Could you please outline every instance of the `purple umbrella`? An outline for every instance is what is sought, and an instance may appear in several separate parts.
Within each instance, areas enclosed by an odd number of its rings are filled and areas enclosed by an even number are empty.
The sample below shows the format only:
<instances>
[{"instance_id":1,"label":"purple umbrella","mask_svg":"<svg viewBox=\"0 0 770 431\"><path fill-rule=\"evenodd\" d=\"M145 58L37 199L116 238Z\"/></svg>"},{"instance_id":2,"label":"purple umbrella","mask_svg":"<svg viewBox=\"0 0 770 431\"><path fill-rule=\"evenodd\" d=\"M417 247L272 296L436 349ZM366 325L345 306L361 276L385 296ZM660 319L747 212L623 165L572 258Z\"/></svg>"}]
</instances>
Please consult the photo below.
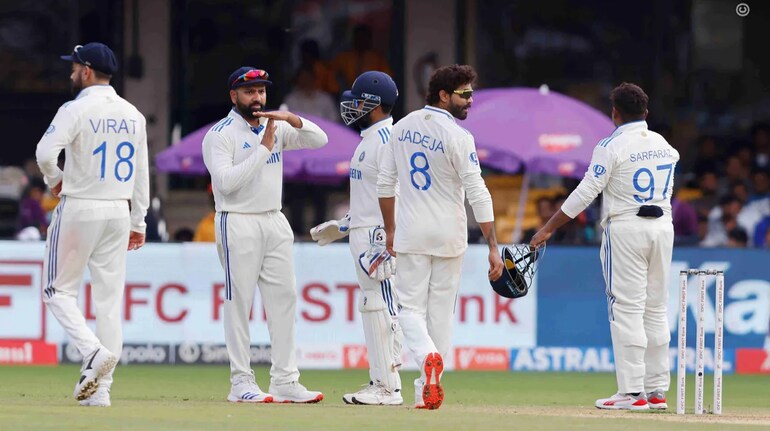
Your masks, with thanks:
<instances>
[{"instance_id":1,"label":"purple umbrella","mask_svg":"<svg viewBox=\"0 0 770 431\"><path fill-rule=\"evenodd\" d=\"M581 178L589 165L594 147L599 141L612 133L614 126L609 117L580 101L552 91L524 88L498 88L479 90L474 95L474 101L467 120L458 123L474 135L480 160L488 166L508 172L516 172L524 165L529 173L542 173Z\"/></svg>"},{"instance_id":2,"label":"purple umbrella","mask_svg":"<svg viewBox=\"0 0 770 431\"><path fill-rule=\"evenodd\" d=\"M318 125L328 135L329 143L321 149L288 151L284 156L284 177L290 179L310 179L324 181L335 180L339 181L349 175L349 162L356 147L360 141L360 137L357 133L341 124L307 114L296 113ZM211 123L185 136L180 142L156 155L155 160L156 167L160 172L189 174L194 175L204 175L208 173L203 162L202 153L202 144L204 136L215 123Z\"/></svg>"}]
</instances>

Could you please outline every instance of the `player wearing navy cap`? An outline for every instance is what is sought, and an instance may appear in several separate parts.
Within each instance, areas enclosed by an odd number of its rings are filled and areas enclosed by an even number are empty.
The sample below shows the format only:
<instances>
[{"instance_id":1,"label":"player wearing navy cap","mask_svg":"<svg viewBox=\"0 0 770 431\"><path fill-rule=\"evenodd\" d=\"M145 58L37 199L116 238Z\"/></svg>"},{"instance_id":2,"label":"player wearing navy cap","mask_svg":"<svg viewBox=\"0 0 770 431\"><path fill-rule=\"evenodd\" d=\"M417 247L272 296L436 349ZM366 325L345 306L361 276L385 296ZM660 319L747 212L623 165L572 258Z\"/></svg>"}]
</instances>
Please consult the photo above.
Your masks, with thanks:
<instances>
[{"instance_id":1,"label":"player wearing navy cap","mask_svg":"<svg viewBox=\"0 0 770 431\"><path fill-rule=\"evenodd\" d=\"M216 210L215 222L217 247L221 263L225 271L224 314L225 337L231 368L231 390L227 398L230 402L317 402L323 399L323 393L308 390L298 382L299 374L296 362L295 341L296 296L293 260L293 232L281 209L284 151L306 148L318 148L328 144L327 136L317 125L290 112L281 111L263 112L266 101L266 87L272 83L266 71L250 67L241 67L228 76L228 87L232 108L228 115L210 129L203 140L203 158L211 177ZM250 343L249 319L257 284L266 314L272 349L269 393L262 392L250 367Z\"/></svg>"},{"instance_id":2,"label":"player wearing navy cap","mask_svg":"<svg viewBox=\"0 0 770 431\"><path fill-rule=\"evenodd\" d=\"M43 300L67 333L71 341L84 357L81 373L73 394L82 406L109 406L113 371L122 350L121 307L125 278L127 250L136 250L144 244L146 224L144 220L149 203L149 183L146 126L145 118L133 105L121 98L109 84L110 78L118 69L117 61L109 47L99 42L74 47L72 54L60 58L72 62L71 85L77 98L62 105L38 144L36 153L37 161L53 194L62 198L54 211L48 231L44 263L46 278ZM90 269L93 300L97 324L96 335L89 329L76 302L86 266ZM63 149L66 156L63 173L57 165L58 156Z\"/></svg>"},{"instance_id":3,"label":"player wearing navy cap","mask_svg":"<svg viewBox=\"0 0 770 431\"><path fill-rule=\"evenodd\" d=\"M380 156L383 150L388 144L393 121L390 113L398 97L398 90L392 78L384 72L368 71L357 77L350 90L343 92L340 113L346 125L354 124L359 128L362 139L355 151L350 163L350 212L344 220L327 222L311 229L311 235L322 246L349 233L349 243L361 291L358 308L361 313L370 370L370 384L355 393L343 394L343 400L348 404L389 405L403 405L399 373L401 346L401 331L397 321L398 299L392 284L392 275L395 268L395 258L390 256L385 249L383 224L378 202L376 186Z\"/></svg>"}]
</instances>

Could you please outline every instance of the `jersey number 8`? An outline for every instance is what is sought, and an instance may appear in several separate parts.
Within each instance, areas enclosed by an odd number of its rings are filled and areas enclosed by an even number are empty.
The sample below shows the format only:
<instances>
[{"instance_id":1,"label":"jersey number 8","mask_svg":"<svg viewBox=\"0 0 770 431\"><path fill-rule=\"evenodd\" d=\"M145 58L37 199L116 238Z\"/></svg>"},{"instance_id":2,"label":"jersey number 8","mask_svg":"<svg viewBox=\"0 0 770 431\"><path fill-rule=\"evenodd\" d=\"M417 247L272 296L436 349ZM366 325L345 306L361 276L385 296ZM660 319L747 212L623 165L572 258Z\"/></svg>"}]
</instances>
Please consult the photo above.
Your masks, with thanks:
<instances>
[{"instance_id":1,"label":"jersey number 8","mask_svg":"<svg viewBox=\"0 0 770 431\"><path fill-rule=\"evenodd\" d=\"M116 179L121 182L126 182L133 176L134 167L131 160L135 152L134 146L129 141L123 141L116 146L116 153L118 160L115 165L114 170L114 174ZM101 152L100 177L100 181L104 181L105 179L107 143L105 140L101 145L94 150L92 154L97 155ZM125 168L121 169L121 165L126 165L128 173L124 176L121 175L121 171L125 171Z\"/></svg>"},{"instance_id":2,"label":"jersey number 8","mask_svg":"<svg viewBox=\"0 0 770 431\"><path fill-rule=\"evenodd\" d=\"M428 171L429 167L427 156L422 152L415 152L410 159L410 164L412 168L409 172L412 185L418 190L425 191L429 189L432 183L430 175ZM425 178L424 185L419 185L416 180L416 174L420 174ZM425 162L420 164L423 166L417 166L416 162L418 158L422 159Z\"/></svg>"}]
</instances>

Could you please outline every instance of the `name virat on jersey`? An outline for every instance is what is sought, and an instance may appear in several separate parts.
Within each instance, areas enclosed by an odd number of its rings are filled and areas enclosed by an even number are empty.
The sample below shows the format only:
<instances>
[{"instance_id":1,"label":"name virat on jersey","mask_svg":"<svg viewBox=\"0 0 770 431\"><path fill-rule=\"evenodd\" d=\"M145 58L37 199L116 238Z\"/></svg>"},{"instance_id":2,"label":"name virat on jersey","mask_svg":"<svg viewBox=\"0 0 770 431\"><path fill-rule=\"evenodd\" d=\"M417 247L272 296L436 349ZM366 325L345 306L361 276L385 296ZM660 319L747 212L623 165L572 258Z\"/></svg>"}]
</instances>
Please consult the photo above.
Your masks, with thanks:
<instances>
[{"instance_id":1,"label":"name virat on jersey","mask_svg":"<svg viewBox=\"0 0 770 431\"><path fill-rule=\"evenodd\" d=\"M88 120L94 133L98 133L107 134L112 133L117 134L121 133L136 134L136 121L131 119L126 120L126 119L101 118L97 119L90 119Z\"/></svg>"},{"instance_id":2,"label":"name virat on jersey","mask_svg":"<svg viewBox=\"0 0 770 431\"><path fill-rule=\"evenodd\" d=\"M444 147L442 141L416 131L404 129L401 135L397 140L401 142L407 141L420 146L431 151L441 152L444 153Z\"/></svg>"},{"instance_id":3,"label":"name virat on jersey","mask_svg":"<svg viewBox=\"0 0 770 431\"><path fill-rule=\"evenodd\" d=\"M629 161L633 163L640 161L656 159L671 158L673 157L670 149L664 149L660 150L652 150L644 152L634 153L630 154Z\"/></svg>"}]
</instances>

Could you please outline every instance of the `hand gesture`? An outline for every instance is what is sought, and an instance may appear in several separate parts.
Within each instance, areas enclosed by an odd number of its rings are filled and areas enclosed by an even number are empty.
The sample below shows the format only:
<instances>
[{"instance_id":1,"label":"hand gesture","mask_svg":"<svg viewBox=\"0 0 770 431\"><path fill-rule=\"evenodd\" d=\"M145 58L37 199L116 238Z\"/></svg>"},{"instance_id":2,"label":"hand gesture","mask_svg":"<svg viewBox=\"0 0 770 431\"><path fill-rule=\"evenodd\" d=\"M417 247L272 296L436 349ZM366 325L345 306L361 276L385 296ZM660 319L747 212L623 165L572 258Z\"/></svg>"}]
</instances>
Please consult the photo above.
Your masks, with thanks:
<instances>
[{"instance_id":1,"label":"hand gesture","mask_svg":"<svg viewBox=\"0 0 770 431\"><path fill-rule=\"evenodd\" d=\"M261 145L265 146L271 153L275 142L275 135L277 127L273 118L270 118L267 123L265 131L261 143Z\"/></svg>"},{"instance_id":2,"label":"hand gesture","mask_svg":"<svg viewBox=\"0 0 770 431\"><path fill-rule=\"evenodd\" d=\"M128 251L137 250L143 246L145 242L145 234L139 233L140 232L131 231L129 237Z\"/></svg>"},{"instance_id":3,"label":"hand gesture","mask_svg":"<svg viewBox=\"0 0 770 431\"><path fill-rule=\"evenodd\" d=\"M494 250L490 248L488 257L489 265L488 275L488 279L493 281L497 280L501 277L504 265L500 253L495 246Z\"/></svg>"}]
</instances>

